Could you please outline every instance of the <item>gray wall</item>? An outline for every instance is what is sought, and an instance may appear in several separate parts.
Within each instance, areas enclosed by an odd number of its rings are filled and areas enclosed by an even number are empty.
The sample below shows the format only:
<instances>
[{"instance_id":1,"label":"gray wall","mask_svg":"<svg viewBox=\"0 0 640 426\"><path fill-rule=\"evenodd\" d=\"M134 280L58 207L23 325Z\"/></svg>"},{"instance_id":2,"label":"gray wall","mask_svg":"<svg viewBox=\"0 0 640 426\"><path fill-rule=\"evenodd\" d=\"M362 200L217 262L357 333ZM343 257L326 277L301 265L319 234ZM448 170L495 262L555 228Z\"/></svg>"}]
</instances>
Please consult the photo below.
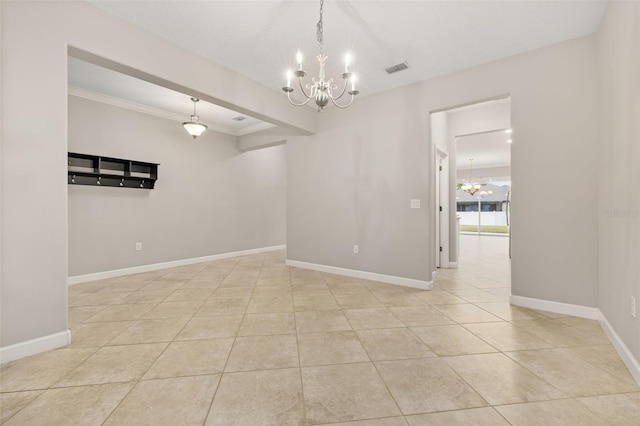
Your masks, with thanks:
<instances>
[{"instance_id":1,"label":"gray wall","mask_svg":"<svg viewBox=\"0 0 640 426\"><path fill-rule=\"evenodd\" d=\"M1 316L0 346L4 347L67 330L67 279L68 253L66 160L68 139L67 128L67 64L68 48L74 47L108 59L108 66L117 65L156 81L172 83L171 88L196 95L205 100L217 100L226 105L239 105L239 111L288 128L298 128L308 132L315 130L316 113L311 109L292 107L279 93L129 24L84 2L0 2L2 41L2 133L1 198L2 212L1 259L2 263L0 305Z\"/></svg>"},{"instance_id":2,"label":"gray wall","mask_svg":"<svg viewBox=\"0 0 640 426\"><path fill-rule=\"evenodd\" d=\"M429 138L429 112L491 98L503 94L511 94L512 124L518 140L512 147L512 174L514 191L513 218L513 294L588 306L597 306L597 219L593 187L597 185L596 174L585 174L583 170L595 170L597 166L597 93L595 36L590 36L569 41L446 76L360 99L347 111L328 110L320 116L319 131L315 136L294 138L288 142L288 183L287 242L289 259L430 281L434 265L434 231L432 161L433 150ZM541 205L581 206L582 215L568 213L559 219L554 212L540 210ZM422 198L422 209L410 209L410 198ZM558 191L542 193L540 187L558 187ZM360 244L360 254L352 254L353 244Z\"/></svg>"},{"instance_id":3,"label":"gray wall","mask_svg":"<svg viewBox=\"0 0 640 426\"><path fill-rule=\"evenodd\" d=\"M601 111L601 140L599 176L600 181L598 214L599 222L599 308L634 355L640 361L640 190L640 81L640 2L610 2L598 38L600 67ZM633 294L636 299L638 314L635 319L630 316L630 298Z\"/></svg>"},{"instance_id":4,"label":"gray wall","mask_svg":"<svg viewBox=\"0 0 640 426\"><path fill-rule=\"evenodd\" d=\"M160 163L158 180L154 190L145 190L73 185L68 185L69 219L69 275L72 276L169 261L283 244L285 240L286 170L284 145L243 153L236 148L236 137L208 131L194 141L179 123L76 97L69 96L69 151ZM135 242L143 242L143 251L135 251Z\"/></svg>"}]
</instances>

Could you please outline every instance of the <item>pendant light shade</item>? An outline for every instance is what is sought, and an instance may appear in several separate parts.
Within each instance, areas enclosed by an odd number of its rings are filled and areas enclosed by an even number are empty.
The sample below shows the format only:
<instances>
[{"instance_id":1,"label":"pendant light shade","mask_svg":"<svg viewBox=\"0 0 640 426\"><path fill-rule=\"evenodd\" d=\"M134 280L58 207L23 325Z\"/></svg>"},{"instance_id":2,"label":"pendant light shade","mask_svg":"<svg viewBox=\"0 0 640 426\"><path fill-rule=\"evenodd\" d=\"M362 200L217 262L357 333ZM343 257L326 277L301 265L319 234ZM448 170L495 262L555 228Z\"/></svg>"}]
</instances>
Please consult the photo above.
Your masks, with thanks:
<instances>
[{"instance_id":1,"label":"pendant light shade","mask_svg":"<svg viewBox=\"0 0 640 426\"><path fill-rule=\"evenodd\" d=\"M203 133L207 129L206 125L199 122L199 117L196 113L196 104L200 99L192 97L191 99L194 104L194 112L191 116L191 121L181 123L186 131L195 139Z\"/></svg>"}]
</instances>

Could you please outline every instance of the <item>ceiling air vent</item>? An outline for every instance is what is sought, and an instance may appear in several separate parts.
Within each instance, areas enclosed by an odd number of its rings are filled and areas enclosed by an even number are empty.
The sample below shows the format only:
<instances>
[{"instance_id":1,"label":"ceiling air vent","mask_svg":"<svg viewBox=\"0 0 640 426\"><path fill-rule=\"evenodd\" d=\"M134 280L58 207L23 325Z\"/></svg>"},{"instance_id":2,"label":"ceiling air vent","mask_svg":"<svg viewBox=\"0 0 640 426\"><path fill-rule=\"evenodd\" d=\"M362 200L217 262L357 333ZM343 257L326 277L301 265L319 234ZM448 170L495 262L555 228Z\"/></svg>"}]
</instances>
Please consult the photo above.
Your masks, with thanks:
<instances>
[{"instance_id":1,"label":"ceiling air vent","mask_svg":"<svg viewBox=\"0 0 640 426\"><path fill-rule=\"evenodd\" d=\"M392 66L385 69L385 71L389 74L391 74L408 69L410 67L409 66L406 61L405 62L398 64Z\"/></svg>"},{"instance_id":2,"label":"ceiling air vent","mask_svg":"<svg viewBox=\"0 0 640 426\"><path fill-rule=\"evenodd\" d=\"M247 117L243 116L240 115L240 116L233 117L232 120L240 122L241 121L243 121L247 119Z\"/></svg>"}]
</instances>

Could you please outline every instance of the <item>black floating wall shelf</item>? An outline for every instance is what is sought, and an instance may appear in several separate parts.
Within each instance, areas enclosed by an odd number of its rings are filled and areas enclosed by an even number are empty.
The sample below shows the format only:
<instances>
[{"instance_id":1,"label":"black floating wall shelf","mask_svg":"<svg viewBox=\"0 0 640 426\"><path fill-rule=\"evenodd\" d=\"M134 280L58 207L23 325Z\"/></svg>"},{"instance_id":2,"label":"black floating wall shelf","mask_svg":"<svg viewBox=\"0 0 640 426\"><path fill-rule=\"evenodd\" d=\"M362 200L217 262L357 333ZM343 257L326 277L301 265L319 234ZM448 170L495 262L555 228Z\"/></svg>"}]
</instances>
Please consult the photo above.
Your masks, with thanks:
<instances>
[{"instance_id":1,"label":"black floating wall shelf","mask_svg":"<svg viewBox=\"0 0 640 426\"><path fill-rule=\"evenodd\" d=\"M83 154L68 152L68 184L117 187L136 188L153 189L158 175L158 164L152 163Z\"/></svg>"}]
</instances>

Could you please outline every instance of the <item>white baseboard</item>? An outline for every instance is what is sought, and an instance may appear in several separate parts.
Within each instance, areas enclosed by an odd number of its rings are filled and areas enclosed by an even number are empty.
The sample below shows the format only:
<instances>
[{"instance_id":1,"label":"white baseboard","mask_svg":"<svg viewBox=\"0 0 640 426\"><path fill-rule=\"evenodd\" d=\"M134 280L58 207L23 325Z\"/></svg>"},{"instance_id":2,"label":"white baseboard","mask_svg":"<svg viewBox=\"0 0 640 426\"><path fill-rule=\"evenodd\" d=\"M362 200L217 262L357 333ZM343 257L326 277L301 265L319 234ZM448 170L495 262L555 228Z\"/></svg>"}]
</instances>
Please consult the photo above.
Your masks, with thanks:
<instances>
[{"instance_id":1,"label":"white baseboard","mask_svg":"<svg viewBox=\"0 0 640 426\"><path fill-rule=\"evenodd\" d=\"M599 314L598 320L607 335L609 339L633 377L639 387L640 385L640 364L623 341L621 339L612 327L608 320L600 310L598 310Z\"/></svg>"},{"instance_id":2,"label":"white baseboard","mask_svg":"<svg viewBox=\"0 0 640 426\"><path fill-rule=\"evenodd\" d=\"M458 263L457 261L455 262L449 262L449 269L458 269Z\"/></svg>"},{"instance_id":3,"label":"white baseboard","mask_svg":"<svg viewBox=\"0 0 640 426\"><path fill-rule=\"evenodd\" d=\"M71 344L71 336L70 329L62 332L52 334L0 348L0 363L4 364L4 363L33 355Z\"/></svg>"},{"instance_id":4,"label":"white baseboard","mask_svg":"<svg viewBox=\"0 0 640 426\"><path fill-rule=\"evenodd\" d=\"M597 320L599 317L599 309L596 308L545 300L513 295L511 295L509 300L512 305L545 311L589 319Z\"/></svg>"},{"instance_id":5,"label":"white baseboard","mask_svg":"<svg viewBox=\"0 0 640 426\"><path fill-rule=\"evenodd\" d=\"M133 267L114 270L82 275L68 277L68 285L72 285L87 282L141 273L170 268L223 259L267 252L285 249L287 245L273 246L226 253L187 259Z\"/></svg>"},{"instance_id":6,"label":"white baseboard","mask_svg":"<svg viewBox=\"0 0 640 426\"><path fill-rule=\"evenodd\" d=\"M376 281L425 290L431 290L433 287L433 275L432 277L432 281L425 281L408 278L379 274L365 271L355 270L331 266L304 262L286 259L286 265L289 266L318 271L328 273Z\"/></svg>"},{"instance_id":7,"label":"white baseboard","mask_svg":"<svg viewBox=\"0 0 640 426\"><path fill-rule=\"evenodd\" d=\"M594 320L598 320L610 341L614 347L636 382L640 387L640 364L623 341L615 331L602 312L598 308L582 306L526 297L510 295L510 303L513 305L562 314Z\"/></svg>"}]
</instances>

